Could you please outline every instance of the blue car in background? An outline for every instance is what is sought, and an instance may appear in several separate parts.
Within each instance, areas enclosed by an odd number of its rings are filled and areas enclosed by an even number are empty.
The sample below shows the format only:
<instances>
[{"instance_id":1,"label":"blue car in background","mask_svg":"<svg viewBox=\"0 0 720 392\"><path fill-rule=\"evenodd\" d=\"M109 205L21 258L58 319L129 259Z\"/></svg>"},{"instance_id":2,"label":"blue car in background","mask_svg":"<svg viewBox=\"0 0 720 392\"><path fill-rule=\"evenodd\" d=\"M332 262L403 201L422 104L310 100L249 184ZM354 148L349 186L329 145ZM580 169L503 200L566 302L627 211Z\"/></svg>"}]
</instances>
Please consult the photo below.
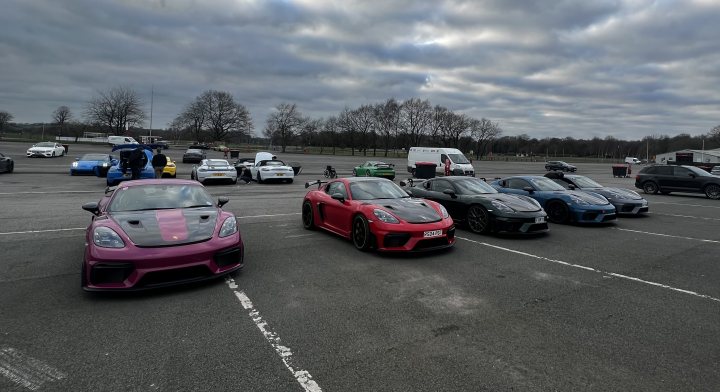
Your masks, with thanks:
<instances>
[{"instance_id":1,"label":"blue car in background","mask_svg":"<svg viewBox=\"0 0 720 392\"><path fill-rule=\"evenodd\" d=\"M94 175L98 177L105 177L111 166L116 165L119 161L110 154L100 153L89 153L75 159L77 160L71 164L70 173L71 176L80 175Z\"/></svg>"},{"instance_id":2,"label":"blue car in background","mask_svg":"<svg viewBox=\"0 0 720 392\"><path fill-rule=\"evenodd\" d=\"M111 151L118 151L120 159L117 163L110 167L109 171L107 173L107 186L114 186L125 180L129 180L133 177L130 169L127 165L127 158L132 151L137 148L143 149L143 161L139 179L155 179L155 174L152 165L153 151L151 145L129 144L115 145Z\"/></svg>"},{"instance_id":3,"label":"blue car in background","mask_svg":"<svg viewBox=\"0 0 720 392\"><path fill-rule=\"evenodd\" d=\"M492 182L491 185L501 192L529 196L538 201L546 212L550 221L554 223L602 223L612 221L617 218L615 207L602 195L588 191L569 190L550 179L542 176L529 176L515 176L503 178Z\"/></svg>"}]
</instances>

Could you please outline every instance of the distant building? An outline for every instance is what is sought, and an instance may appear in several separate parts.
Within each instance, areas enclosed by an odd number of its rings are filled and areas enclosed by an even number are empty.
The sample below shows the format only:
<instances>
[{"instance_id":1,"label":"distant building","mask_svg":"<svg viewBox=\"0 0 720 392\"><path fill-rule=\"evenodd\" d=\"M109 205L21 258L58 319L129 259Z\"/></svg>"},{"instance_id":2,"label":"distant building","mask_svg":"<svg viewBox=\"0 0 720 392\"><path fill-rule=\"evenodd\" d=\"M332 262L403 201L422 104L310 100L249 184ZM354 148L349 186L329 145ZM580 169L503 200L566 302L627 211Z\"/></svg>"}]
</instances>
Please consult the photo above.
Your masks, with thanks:
<instances>
[{"instance_id":1,"label":"distant building","mask_svg":"<svg viewBox=\"0 0 720 392\"><path fill-rule=\"evenodd\" d=\"M699 164L703 163L720 164L720 149L706 150L698 150L687 149L656 155L655 162L661 164Z\"/></svg>"}]
</instances>

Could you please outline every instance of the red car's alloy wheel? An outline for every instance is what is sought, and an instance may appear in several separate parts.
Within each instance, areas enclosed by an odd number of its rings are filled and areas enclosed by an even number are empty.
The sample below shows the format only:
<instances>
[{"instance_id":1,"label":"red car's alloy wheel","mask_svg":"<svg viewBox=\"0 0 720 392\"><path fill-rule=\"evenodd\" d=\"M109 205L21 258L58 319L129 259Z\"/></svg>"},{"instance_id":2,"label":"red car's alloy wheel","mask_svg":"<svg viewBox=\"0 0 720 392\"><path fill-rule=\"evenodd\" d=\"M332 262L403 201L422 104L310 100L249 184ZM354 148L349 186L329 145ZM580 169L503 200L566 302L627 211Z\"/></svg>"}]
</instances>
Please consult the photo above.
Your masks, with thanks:
<instances>
[{"instance_id":1,"label":"red car's alloy wheel","mask_svg":"<svg viewBox=\"0 0 720 392\"><path fill-rule=\"evenodd\" d=\"M356 248L362 251L367 251L370 247L370 236L368 222L363 216L359 215L353 219L352 232L352 236L353 242Z\"/></svg>"},{"instance_id":2,"label":"red car's alloy wheel","mask_svg":"<svg viewBox=\"0 0 720 392\"><path fill-rule=\"evenodd\" d=\"M304 201L302 208L302 219L304 228L310 230L315 227L314 223L314 219L312 205L310 201Z\"/></svg>"}]
</instances>

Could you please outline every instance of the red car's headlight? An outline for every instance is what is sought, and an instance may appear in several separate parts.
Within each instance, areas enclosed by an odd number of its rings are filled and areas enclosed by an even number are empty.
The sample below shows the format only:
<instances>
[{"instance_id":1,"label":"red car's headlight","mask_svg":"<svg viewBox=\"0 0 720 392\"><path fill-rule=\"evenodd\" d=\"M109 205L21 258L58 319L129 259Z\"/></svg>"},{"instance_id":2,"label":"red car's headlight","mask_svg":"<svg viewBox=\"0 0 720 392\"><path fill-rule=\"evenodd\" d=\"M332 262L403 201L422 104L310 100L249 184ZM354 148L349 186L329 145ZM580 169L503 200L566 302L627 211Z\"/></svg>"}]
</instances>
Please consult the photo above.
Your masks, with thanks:
<instances>
[{"instance_id":1,"label":"red car's headlight","mask_svg":"<svg viewBox=\"0 0 720 392\"><path fill-rule=\"evenodd\" d=\"M386 223L388 223L395 224L400 223L398 219L391 214L383 210L379 209L374 209L373 213L378 219Z\"/></svg>"}]
</instances>

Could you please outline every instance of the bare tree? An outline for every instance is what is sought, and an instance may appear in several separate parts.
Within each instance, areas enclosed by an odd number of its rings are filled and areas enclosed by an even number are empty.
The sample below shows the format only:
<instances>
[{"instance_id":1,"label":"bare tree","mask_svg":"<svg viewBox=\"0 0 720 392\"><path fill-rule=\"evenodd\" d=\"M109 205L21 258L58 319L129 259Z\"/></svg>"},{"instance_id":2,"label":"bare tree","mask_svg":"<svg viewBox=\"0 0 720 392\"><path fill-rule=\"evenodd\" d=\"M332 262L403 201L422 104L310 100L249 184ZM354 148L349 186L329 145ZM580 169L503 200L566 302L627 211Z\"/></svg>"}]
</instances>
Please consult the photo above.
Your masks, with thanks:
<instances>
[{"instance_id":1,"label":"bare tree","mask_svg":"<svg viewBox=\"0 0 720 392\"><path fill-rule=\"evenodd\" d=\"M396 134L398 127L400 108L400 104L393 98L386 100L383 104L376 104L374 108L375 117L376 117L375 121L383 142L385 152L384 156L387 157L392 137Z\"/></svg>"},{"instance_id":2,"label":"bare tree","mask_svg":"<svg viewBox=\"0 0 720 392\"><path fill-rule=\"evenodd\" d=\"M194 140L199 142L204 141L203 135L204 131L206 111L205 107L198 97L194 101L187 105L183 111L172 121L172 127L181 130L188 130Z\"/></svg>"},{"instance_id":3,"label":"bare tree","mask_svg":"<svg viewBox=\"0 0 720 392\"><path fill-rule=\"evenodd\" d=\"M711 139L719 143L720 143L720 125L718 125L711 129L708 135L710 139Z\"/></svg>"},{"instance_id":4,"label":"bare tree","mask_svg":"<svg viewBox=\"0 0 720 392\"><path fill-rule=\"evenodd\" d=\"M444 143L445 145L449 144L455 148L459 148L460 139L470 131L470 125L471 119L465 115L448 111L443 117L442 128L441 126Z\"/></svg>"},{"instance_id":5,"label":"bare tree","mask_svg":"<svg viewBox=\"0 0 720 392\"><path fill-rule=\"evenodd\" d=\"M70 122L72 118L72 114L70 110L67 106L59 106L53 113L52 118L54 123L58 125L61 133L63 132L65 127L66 123Z\"/></svg>"},{"instance_id":6,"label":"bare tree","mask_svg":"<svg viewBox=\"0 0 720 392\"><path fill-rule=\"evenodd\" d=\"M369 105L363 105L359 108L348 112L347 120L350 124L354 131L356 131L359 137L359 142L358 146L363 150L363 155L367 156L368 139L368 135L372 132L375 125L375 119L373 107Z\"/></svg>"},{"instance_id":7,"label":"bare tree","mask_svg":"<svg viewBox=\"0 0 720 392\"><path fill-rule=\"evenodd\" d=\"M497 138L501 135L502 131L497 123L494 123L487 119L483 118L480 120L474 119L470 120L469 127L471 133L476 142L477 147L475 153L476 159L478 159L482 156L489 145Z\"/></svg>"},{"instance_id":8,"label":"bare tree","mask_svg":"<svg viewBox=\"0 0 720 392\"><path fill-rule=\"evenodd\" d=\"M338 135L339 126L337 117L331 116L325 121L323 125L323 129L322 133L328 137L331 143L333 150L333 156L336 152L336 146L339 144ZM321 152L322 154L322 147Z\"/></svg>"},{"instance_id":9,"label":"bare tree","mask_svg":"<svg viewBox=\"0 0 720 392\"><path fill-rule=\"evenodd\" d=\"M293 139L301 129L304 119L295 104L291 104L281 103L276 107L276 111L268 115L266 122L266 127L263 134L272 140L280 143L283 154L287 146Z\"/></svg>"},{"instance_id":10,"label":"bare tree","mask_svg":"<svg viewBox=\"0 0 720 392\"><path fill-rule=\"evenodd\" d=\"M316 139L320 130L322 126L323 121L319 119L313 119L307 118L303 120L303 122L299 134L300 138L300 142L303 147L307 146L311 146Z\"/></svg>"},{"instance_id":11,"label":"bare tree","mask_svg":"<svg viewBox=\"0 0 720 392\"><path fill-rule=\"evenodd\" d=\"M253 126L249 111L242 105L235 102L233 96L229 93L221 91L210 90L203 93L197 100L202 106L204 114L204 123L213 141L224 141L230 134L239 135L247 135L252 131Z\"/></svg>"},{"instance_id":12,"label":"bare tree","mask_svg":"<svg viewBox=\"0 0 720 392\"><path fill-rule=\"evenodd\" d=\"M0 111L0 136L2 136L2 133L5 129L8 123L12 121L14 117L13 116L13 115L6 111Z\"/></svg>"},{"instance_id":13,"label":"bare tree","mask_svg":"<svg viewBox=\"0 0 720 392\"><path fill-rule=\"evenodd\" d=\"M120 86L104 91L99 91L96 97L93 97L87 105L85 114L89 122L98 123L102 126L108 128L113 134L118 135L122 134L129 126L140 126L143 122L145 118L145 114L142 108L142 103L136 92L126 87Z\"/></svg>"},{"instance_id":14,"label":"bare tree","mask_svg":"<svg viewBox=\"0 0 720 392\"><path fill-rule=\"evenodd\" d=\"M417 98L412 98L402 103L400 117L400 126L406 139L405 142L416 146L420 144L424 135L425 135L432 117L432 109L428 100L423 101ZM405 146L410 148L410 145Z\"/></svg>"}]
</instances>

